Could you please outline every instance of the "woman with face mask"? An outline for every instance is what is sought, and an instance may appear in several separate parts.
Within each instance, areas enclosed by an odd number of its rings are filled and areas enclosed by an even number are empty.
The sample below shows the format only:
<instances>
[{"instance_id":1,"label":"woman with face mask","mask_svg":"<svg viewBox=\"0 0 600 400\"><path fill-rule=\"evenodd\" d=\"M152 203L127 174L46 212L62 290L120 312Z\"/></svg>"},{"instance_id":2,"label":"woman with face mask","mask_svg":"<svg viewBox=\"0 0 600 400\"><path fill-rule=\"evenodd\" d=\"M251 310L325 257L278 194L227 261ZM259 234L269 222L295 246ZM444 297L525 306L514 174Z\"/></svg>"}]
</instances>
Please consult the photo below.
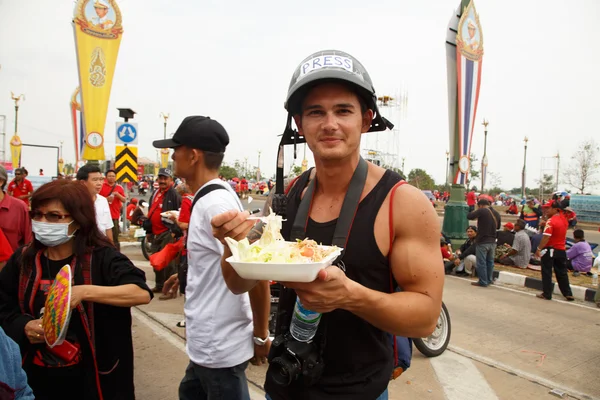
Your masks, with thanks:
<instances>
[{"instance_id":1,"label":"woman with face mask","mask_svg":"<svg viewBox=\"0 0 600 400\"><path fill-rule=\"evenodd\" d=\"M149 303L153 295L145 282L145 274L133 265L129 259L117 251L96 227L94 204L85 186L76 181L56 180L42 186L34 192L31 201L32 230L35 237L31 243L16 250L0 273L0 325L19 346L23 357L23 366L36 399L76 398L81 399L134 399L133 370L133 351L130 306ZM41 319L47 292L59 270L66 265L70 266L72 277L71 307L72 311L64 344L52 348L46 345Z\"/></svg>"}]
</instances>

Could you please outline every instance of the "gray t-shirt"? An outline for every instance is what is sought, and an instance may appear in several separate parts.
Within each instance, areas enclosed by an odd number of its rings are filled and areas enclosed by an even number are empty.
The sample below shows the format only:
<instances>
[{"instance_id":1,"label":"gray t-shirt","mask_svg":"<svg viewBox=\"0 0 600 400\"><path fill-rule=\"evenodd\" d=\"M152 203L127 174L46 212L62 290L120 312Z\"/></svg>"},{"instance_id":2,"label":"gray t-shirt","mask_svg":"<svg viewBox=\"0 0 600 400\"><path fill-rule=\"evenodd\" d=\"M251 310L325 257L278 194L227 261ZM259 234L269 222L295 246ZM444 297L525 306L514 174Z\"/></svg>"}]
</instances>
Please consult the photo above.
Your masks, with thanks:
<instances>
[{"instance_id":1,"label":"gray t-shirt","mask_svg":"<svg viewBox=\"0 0 600 400\"><path fill-rule=\"evenodd\" d=\"M516 266L523 268L528 266L531 254L531 242L528 234L523 230L521 230L515 234L512 248L519 252L515 255L510 257Z\"/></svg>"}]
</instances>

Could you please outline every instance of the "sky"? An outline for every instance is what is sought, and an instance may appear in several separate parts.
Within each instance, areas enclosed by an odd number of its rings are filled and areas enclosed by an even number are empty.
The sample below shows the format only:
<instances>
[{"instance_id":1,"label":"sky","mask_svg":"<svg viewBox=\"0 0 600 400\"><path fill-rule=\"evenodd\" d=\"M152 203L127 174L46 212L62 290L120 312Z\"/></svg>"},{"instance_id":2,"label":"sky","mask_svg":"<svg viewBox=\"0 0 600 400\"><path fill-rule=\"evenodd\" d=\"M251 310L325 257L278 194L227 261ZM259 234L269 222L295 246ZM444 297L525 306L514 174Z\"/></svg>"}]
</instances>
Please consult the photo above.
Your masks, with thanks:
<instances>
[{"instance_id":1,"label":"sky","mask_svg":"<svg viewBox=\"0 0 600 400\"><path fill-rule=\"evenodd\" d=\"M407 96L404 109L384 110L398 126L396 133L368 134L363 139L364 147L385 151L400 165L404 157L405 171L422 167L439 183L445 183L446 151L449 147L445 39L448 22L460 1L349 0L305 1L196 1L120 0L124 32L114 77L105 131L106 155L114 155L114 125L119 120L117 108L131 108L137 112L134 121L139 124L139 156L157 159L151 142L164 136L160 112L170 113L167 132L172 134L187 115L207 115L223 123L231 138L224 161L232 164L236 160L257 166L259 155L262 175L274 175L277 145L287 119L283 105L292 72L305 57L319 50L333 48L349 52L367 68L379 95ZM501 0L479 0L476 4L482 26L484 45L482 83L472 150L480 159L483 152L483 117L489 121L487 147L490 171L499 175L502 188L520 187L523 162L523 138L528 136L527 165L527 185L534 187L542 172L554 174L555 162L550 158L560 152L562 171L581 141L598 136L600 77L600 1L594 0L524 0L511 4ZM19 132L23 142L57 146L62 140L65 162L74 161L73 136L69 112L70 95L79 84L72 24L74 1L0 0L0 115L6 115L7 144L14 129L14 106L9 93L26 94L19 111ZM23 148L30 172L53 167L56 155L51 150ZM303 148L299 148L297 164L303 159ZM292 162L291 151L286 152L286 162ZM560 188L568 188L561 176ZM309 166L314 164L308 151Z\"/></svg>"}]
</instances>

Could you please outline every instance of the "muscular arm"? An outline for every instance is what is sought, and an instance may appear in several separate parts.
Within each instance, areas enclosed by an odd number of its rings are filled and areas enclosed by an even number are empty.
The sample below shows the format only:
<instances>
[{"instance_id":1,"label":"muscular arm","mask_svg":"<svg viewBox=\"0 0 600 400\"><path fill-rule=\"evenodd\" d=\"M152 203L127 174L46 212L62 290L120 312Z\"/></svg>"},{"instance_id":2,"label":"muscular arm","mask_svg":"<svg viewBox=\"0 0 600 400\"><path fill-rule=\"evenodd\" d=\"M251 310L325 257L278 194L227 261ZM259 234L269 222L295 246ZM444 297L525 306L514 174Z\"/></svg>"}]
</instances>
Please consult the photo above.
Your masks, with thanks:
<instances>
[{"instance_id":1,"label":"muscular arm","mask_svg":"<svg viewBox=\"0 0 600 400\"><path fill-rule=\"evenodd\" d=\"M397 194L394 200L394 222L395 234L390 262L394 278L403 291L391 294L371 290L355 282L350 293L354 299L347 309L382 330L397 335L409 337L424 337L429 335L434 329L440 313L444 279L443 263L439 249L439 236L440 228L438 218L425 196L413 187L406 185L397 189ZM413 226L420 226L421 230L415 230Z\"/></svg>"}]
</instances>

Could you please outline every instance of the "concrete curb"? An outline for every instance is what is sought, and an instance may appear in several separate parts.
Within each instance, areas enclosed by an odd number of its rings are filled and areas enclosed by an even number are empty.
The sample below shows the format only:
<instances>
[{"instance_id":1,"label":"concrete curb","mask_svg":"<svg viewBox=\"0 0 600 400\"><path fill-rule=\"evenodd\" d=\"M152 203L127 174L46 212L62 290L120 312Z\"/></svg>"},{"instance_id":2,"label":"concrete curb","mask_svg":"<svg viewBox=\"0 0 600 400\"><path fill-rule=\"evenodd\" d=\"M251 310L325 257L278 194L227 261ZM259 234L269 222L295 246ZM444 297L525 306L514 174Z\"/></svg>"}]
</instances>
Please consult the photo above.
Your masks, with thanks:
<instances>
[{"instance_id":1,"label":"concrete curb","mask_svg":"<svg viewBox=\"0 0 600 400\"><path fill-rule=\"evenodd\" d=\"M504 271L494 271L494 278L496 278L496 282L501 283L525 287L542 291L542 283L541 279L526 276L515 273ZM580 300L585 301L594 302L594 297L596 293L596 290L579 286L571 285L574 298ZM553 281L553 294L561 295L558 285Z\"/></svg>"},{"instance_id":2,"label":"concrete curb","mask_svg":"<svg viewBox=\"0 0 600 400\"><path fill-rule=\"evenodd\" d=\"M119 243L121 247L139 247L141 246L141 242L137 241L135 242L121 242Z\"/></svg>"}]
</instances>

